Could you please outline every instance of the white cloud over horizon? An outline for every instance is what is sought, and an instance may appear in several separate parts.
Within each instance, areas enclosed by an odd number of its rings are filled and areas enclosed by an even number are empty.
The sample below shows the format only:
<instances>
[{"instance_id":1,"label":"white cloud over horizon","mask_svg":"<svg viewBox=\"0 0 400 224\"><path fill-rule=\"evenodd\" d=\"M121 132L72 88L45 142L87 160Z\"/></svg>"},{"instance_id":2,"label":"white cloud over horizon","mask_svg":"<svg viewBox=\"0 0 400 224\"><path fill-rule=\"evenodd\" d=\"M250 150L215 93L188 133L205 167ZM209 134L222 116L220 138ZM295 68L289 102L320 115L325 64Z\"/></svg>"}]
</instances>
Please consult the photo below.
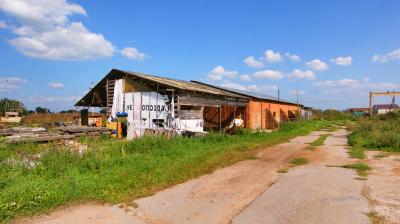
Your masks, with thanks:
<instances>
[{"instance_id":1,"label":"white cloud over horizon","mask_svg":"<svg viewBox=\"0 0 400 224\"><path fill-rule=\"evenodd\" d=\"M136 48L132 47L126 47L122 49L120 53L121 53L121 55L127 58L137 61L142 61L147 57L146 54L145 54L141 52Z\"/></svg>"},{"instance_id":2,"label":"white cloud over horizon","mask_svg":"<svg viewBox=\"0 0 400 224\"><path fill-rule=\"evenodd\" d=\"M87 16L86 10L78 4L72 4L64 0L0 0L0 10L4 12L18 22L14 24L6 24L6 26L16 37L8 42L20 52L28 57L53 60L93 60L99 58L109 57L113 56L115 52L115 48L112 43L105 38L102 34L92 32L85 27L81 22L70 22L69 17L73 15Z\"/></svg>"},{"instance_id":3,"label":"white cloud over horizon","mask_svg":"<svg viewBox=\"0 0 400 224\"><path fill-rule=\"evenodd\" d=\"M283 58L279 52L274 52L274 51L269 49L264 52L264 58L266 62L273 63L280 62L284 59Z\"/></svg>"},{"instance_id":4,"label":"white cloud over horizon","mask_svg":"<svg viewBox=\"0 0 400 224\"><path fill-rule=\"evenodd\" d=\"M311 80L316 79L316 76L313 71L308 70L304 71L297 69L294 70L290 73L288 75L289 78L304 79L309 79Z\"/></svg>"},{"instance_id":5,"label":"white cloud over horizon","mask_svg":"<svg viewBox=\"0 0 400 224\"><path fill-rule=\"evenodd\" d=\"M282 79L283 77L283 73L281 71L269 70L261 70L263 71L258 71L252 74L251 76L256 78L260 78L277 79Z\"/></svg>"},{"instance_id":6,"label":"white cloud over horizon","mask_svg":"<svg viewBox=\"0 0 400 224\"><path fill-rule=\"evenodd\" d=\"M220 84L220 86L228 88L235 89L239 90L252 92L261 93L267 94L267 93L271 94L274 91L278 90L278 86L274 85L254 85L256 84L248 85L244 85L236 83L228 82L226 83Z\"/></svg>"},{"instance_id":7,"label":"white cloud over horizon","mask_svg":"<svg viewBox=\"0 0 400 224\"><path fill-rule=\"evenodd\" d=\"M346 66L350 66L352 63L352 57L350 56L346 56L348 57L341 57L333 58L332 57L331 62L336 64L337 65Z\"/></svg>"},{"instance_id":8,"label":"white cloud over horizon","mask_svg":"<svg viewBox=\"0 0 400 224\"><path fill-rule=\"evenodd\" d=\"M28 97L28 102L33 103L57 103L66 102L70 103L71 102L75 102L81 98L80 96L46 96L35 95Z\"/></svg>"},{"instance_id":9,"label":"white cloud over horizon","mask_svg":"<svg viewBox=\"0 0 400 224\"><path fill-rule=\"evenodd\" d=\"M315 60L312 60L308 62L306 62L306 66L311 69L315 71L325 71L329 69L329 65L328 65L324 62L318 59L313 59Z\"/></svg>"},{"instance_id":10,"label":"white cloud over horizon","mask_svg":"<svg viewBox=\"0 0 400 224\"><path fill-rule=\"evenodd\" d=\"M240 75L239 78L241 81L251 81L252 80L251 76L250 76L246 74L242 74L244 75Z\"/></svg>"},{"instance_id":11,"label":"white cloud over horizon","mask_svg":"<svg viewBox=\"0 0 400 224\"><path fill-rule=\"evenodd\" d=\"M260 68L264 66L263 62L254 58L253 56L249 56L244 59L244 63L249 66L255 68Z\"/></svg>"},{"instance_id":12,"label":"white cloud over horizon","mask_svg":"<svg viewBox=\"0 0 400 224\"><path fill-rule=\"evenodd\" d=\"M373 55L372 60L373 62L386 63L390 61L399 60L400 60L400 48L399 48L392 51L382 55L377 54Z\"/></svg>"},{"instance_id":13,"label":"white cloud over horizon","mask_svg":"<svg viewBox=\"0 0 400 224\"><path fill-rule=\"evenodd\" d=\"M59 82L52 82L48 83L48 86L54 89L62 89L64 88L64 84Z\"/></svg>"},{"instance_id":14,"label":"white cloud over horizon","mask_svg":"<svg viewBox=\"0 0 400 224\"><path fill-rule=\"evenodd\" d=\"M345 96L347 97L355 95L363 95L367 96L370 91L390 91L400 89L400 83L388 82L370 82L369 79L363 79L361 80L349 78L343 78L345 79L334 80L330 80L314 82L313 84L317 89L318 91L331 94L336 94L339 96Z\"/></svg>"},{"instance_id":15,"label":"white cloud over horizon","mask_svg":"<svg viewBox=\"0 0 400 224\"><path fill-rule=\"evenodd\" d=\"M22 87L23 85L27 83L27 80L23 78L17 77L13 76L15 77L0 77L0 92L5 93L10 93L15 91Z\"/></svg>"},{"instance_id":16,"label":"white cloud over horizon","mask_svg":"<svg viewBox=\"0 0 400 224\"><path fill-rule=\"evenodd\" d=\"M223 66L220 65L215 67L207 74L209 80L215 81L219 81L225 79L223 78L228 78L232 79L236 78L239 74L240 73L234 70L230 71L225 69Z\"/></svg>"},{"instance_id":17,"label":"white cloud over horizon","mask_svg":"<svg viewBox=\"0 0 400 224\"><path fill-rule=\"evenodd\" d=\"M297 62L301 61L301 57L295 54L292 54L288 52L286 53L285 54L285 55L289 60L293 62Z\"/></svg>"}]
</instances>

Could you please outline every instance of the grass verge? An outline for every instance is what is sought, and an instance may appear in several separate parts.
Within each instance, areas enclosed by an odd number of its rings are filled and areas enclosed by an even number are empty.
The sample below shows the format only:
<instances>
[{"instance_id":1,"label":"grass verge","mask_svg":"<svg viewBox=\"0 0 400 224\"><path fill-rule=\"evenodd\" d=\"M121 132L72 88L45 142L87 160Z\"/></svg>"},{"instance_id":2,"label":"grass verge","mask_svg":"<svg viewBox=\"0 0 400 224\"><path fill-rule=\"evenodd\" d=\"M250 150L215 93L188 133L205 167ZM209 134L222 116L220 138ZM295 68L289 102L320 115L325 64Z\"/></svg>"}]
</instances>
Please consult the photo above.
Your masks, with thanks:
<instances>
[{"instance_id":1,"label":"grass verge","mask_svg":"<svg viewBox=\"0 0 400 224\"><path fill-rule=\"evenodd\" d=\"M17 216L24 216L44 212L67 203L76 202L94 201L116 203L124 202L130 199L152 194L160 190L213 171L218 168L226 166L249 157L248 150L278 144L296 136L305 135L312 131L324 127L329 121L299 121L280 125L280 130L272 133L252 133L245 131L239 134L231 135L212 133L202 138L185 138L179 137L168 140L161 138L143 138L129 142L116 141L108 138L81 138L80 142L88 145L89 150L84 155L79 155L58 144L47 144L43 145L33 144L12 145L0 144L0 222L6 222ZM37 166L29 166L23 161L34 158Z\"/></svg>"},{"instance_id":2,"label":"grass verge","mask_svg":"<svg viewBox=\"0 0 400 224\"><path fill-rule=\"evenodd\" d=\"M332 134L322 134L324 135L320 135L320 137L316 140L311 143L310 146L315 147L319 146L324 144L325 140Z\"/></svg>"},{"instance_id":3,"label":"grass verge","mask_svg":"<svg viewBox=\"0 0 400 224\"><path fill-rule=\"evenodd\" d=\"M365 158L365 153L363 148L355 146L349 146L348 149L348 153L350 157L350 158L354 158L363 159Z\"/></svg>"},{"instance_id":4,"label":"grass verge","mask_svg":"<svg viewBox=\"0 0 400 224\"><path fill-rule=\"evenodd\" d=\"M371 169L367 164L361 163L356 163L352 164L349 164L341 166L344 168L351 169L352 169L356 170L358 175L362 177L364 177L368 175L367 171L371 170Z\"/></svg>"},{"instance_id":5,"label":"grass verge","mask_svg":"<svg viewBox=\"0 0 400 224\"><path fill-rule=\"evenodd\" d=\"M309 160L303 157L297 157L293 158L290 162L292 164L297 166L300 165L305 165L309 163Z\"/></svg>"},{"instance_id":6,"label":"grass verge","mask_svg":"<svg viewBox=\"0 0 400 224\"><path fill-rule=\"evenodd\" d=\"M392 112L387 114L381 115L376 115L369 117L360 119L360 121L354 126L352 128L353 133L349 135L348 139L350 145L360 150L365 149L379 150L393 152L400 152L400 112Z\"/></svg>"}]
</instances>

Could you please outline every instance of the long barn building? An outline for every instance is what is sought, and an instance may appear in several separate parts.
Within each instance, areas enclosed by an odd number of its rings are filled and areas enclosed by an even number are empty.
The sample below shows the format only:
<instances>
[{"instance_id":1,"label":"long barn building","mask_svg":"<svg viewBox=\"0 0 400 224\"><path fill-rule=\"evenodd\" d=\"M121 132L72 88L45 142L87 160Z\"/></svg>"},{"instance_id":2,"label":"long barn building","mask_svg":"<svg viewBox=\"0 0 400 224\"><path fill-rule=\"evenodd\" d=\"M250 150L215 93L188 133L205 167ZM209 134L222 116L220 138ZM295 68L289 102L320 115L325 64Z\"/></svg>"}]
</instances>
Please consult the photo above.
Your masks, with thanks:
<instances>
[{"instance_id":1,"label":"long barn building","mask_svg":"<svg viewBox=\"0 0 400 224\"><path fill-rule=\"evenodd\" d=\"M294 120L299 112L300 106L294 103L266 95L230 89L195 81L186 81L150 75L142 73L113 69L81 99L74 105L80 107L90 107L107 108L107 116L114 117L118 113L124 112L128 113L128 135L141 136L144 129L166 129L180 131L191 131L198 132L214 130L225 130L236 124L253 130L276 129L280 122Z\"/></svg>"}]
</instances>

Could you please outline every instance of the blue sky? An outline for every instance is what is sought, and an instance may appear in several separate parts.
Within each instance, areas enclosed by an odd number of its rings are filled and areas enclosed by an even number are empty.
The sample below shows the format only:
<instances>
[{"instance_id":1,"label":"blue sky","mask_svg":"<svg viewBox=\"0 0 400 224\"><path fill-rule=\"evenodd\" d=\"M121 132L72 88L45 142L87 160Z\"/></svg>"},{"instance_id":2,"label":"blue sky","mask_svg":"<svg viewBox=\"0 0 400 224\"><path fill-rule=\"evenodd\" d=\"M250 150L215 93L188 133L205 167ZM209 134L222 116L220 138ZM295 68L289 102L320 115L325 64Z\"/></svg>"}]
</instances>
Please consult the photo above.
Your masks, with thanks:
<instances>
[{"instance_id":1,"label":"blue sky","mask_svg":"<svg viewBox=\"0 0 400 224\"><path fill-rule=\"evenodd\" d=\"M279 88L283 99L295 100L296 88L300 94L300 102L316 108L338 108L368 106L368 91L400 90L400 1L219 1L141 1L33 0L0 0L0 96L21 99L30 110L37 106L45 106L55 111L73 108L74 102L87 91L92 82L96 83L112 68L135 71L187 80L198 80L230 87L260 92L276 96ZM390 99L384 98L376 101L389 103Z\"/></svg>"}]
</instances>

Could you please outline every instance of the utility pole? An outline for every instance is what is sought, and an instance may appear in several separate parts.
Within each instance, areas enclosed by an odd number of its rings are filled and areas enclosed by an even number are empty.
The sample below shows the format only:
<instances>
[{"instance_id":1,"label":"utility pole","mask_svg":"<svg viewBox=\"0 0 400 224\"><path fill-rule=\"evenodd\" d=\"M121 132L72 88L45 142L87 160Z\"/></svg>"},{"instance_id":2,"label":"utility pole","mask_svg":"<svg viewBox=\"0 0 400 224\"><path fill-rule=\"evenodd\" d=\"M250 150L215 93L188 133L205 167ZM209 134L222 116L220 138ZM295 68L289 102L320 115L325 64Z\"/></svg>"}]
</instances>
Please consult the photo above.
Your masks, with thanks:
<instances>
[{"instance_id":1,"label":"utility pole","mask_svg":"<svg viewBox=\"0 0 400 224\"><path fill-rule=\"evenodd\" d=\"M278 101L280 101L280 89L278 89Z\"/></svg>"}]
</instances>

